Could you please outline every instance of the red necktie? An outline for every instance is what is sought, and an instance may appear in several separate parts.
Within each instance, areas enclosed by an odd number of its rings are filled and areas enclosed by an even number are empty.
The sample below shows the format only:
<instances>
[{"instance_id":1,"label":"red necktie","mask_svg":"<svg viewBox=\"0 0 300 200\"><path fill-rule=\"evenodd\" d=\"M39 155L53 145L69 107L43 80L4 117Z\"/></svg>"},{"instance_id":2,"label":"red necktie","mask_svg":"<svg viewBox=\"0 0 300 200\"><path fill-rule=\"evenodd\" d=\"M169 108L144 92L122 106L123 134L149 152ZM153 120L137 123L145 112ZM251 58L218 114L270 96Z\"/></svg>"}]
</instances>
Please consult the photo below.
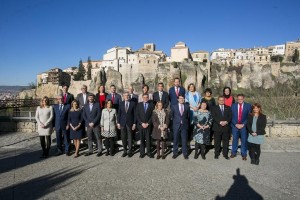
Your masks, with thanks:
<instances>
[{"instance_id":1,"label":"red necktie","mask_svg":"<svg viewBox=\"0 0 300 200\"><path fill-rule=\"evenodd\" d=\"M116 95L112 94L112 102L114 105L115 96Z\"/></svg>"},{"instance_id":2,"label":"red necktie","mask_svg":"<svg viewBox=\"0 0 300 200\"><path fill-rule=\"evenodd\" d=\"M177 98L179 94L179 89L180 88L176 87L176 94Z\"/></svg>"},{"instance_id":3,"label":"red necktie","mask_svg":"<svg viewBox=\"0 0 300 200\"><path fill-rule=\"evenodd\" d=\"M239 125L242 121L242 104L239 104L239 109L238 114L239 112L238 119L238 123Z\"/></svg>"},{"instance_id":4,"label":"red necktie","mask_svg":"<svg viewBox=\"0 0 300 200\"><path fill-rule=\"evenodd\" d=\"M63 102L66 103L66 99L67 95L65 92L63 99Z\"/></svg>"}]
</instances>

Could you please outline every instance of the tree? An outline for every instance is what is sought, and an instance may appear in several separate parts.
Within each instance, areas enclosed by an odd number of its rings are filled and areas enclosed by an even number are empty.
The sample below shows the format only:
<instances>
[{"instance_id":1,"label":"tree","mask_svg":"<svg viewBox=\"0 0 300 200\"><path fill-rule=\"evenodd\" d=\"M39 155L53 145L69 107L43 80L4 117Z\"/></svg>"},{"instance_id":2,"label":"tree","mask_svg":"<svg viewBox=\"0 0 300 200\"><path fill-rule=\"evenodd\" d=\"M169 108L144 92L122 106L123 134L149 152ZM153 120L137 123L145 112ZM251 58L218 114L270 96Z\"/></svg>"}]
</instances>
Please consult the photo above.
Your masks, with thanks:
<instances>
[{"instance_id":1,"label":"tree","mask_svg":"<svg viewBox=\"0 0 300 200\"><path fill-rule=\"evenodd\" d=\"M36 84L33 82L29 82L31 83L28 83L29 88L31 89L35 89L36 88Z\"/></svg>"},{"instance_id":2,"label":"tree","mask_svg":"<svg viewBox=\"0 0 300 200\"><path fill-rule=\"evenodd\" d=\"M91 80L91 73L92 65L90 55L88 58L87 71L87 80Z\"/></svg>"},{"instance_id":3,"label":"tree","mask_svg":"<svg viewBox=\"0 0 300 200\"><path fill-rule=\"evenodd\" d=\"M84 64L83 66L82 60L80 60L79 63L78 71L77 74L74 75L74 80L77 81L84 80L84 79L86 72L84 68Z\"/></svg>"},{"instance_id":4,"label":"tree","mask_svg":"<svg viewBox=\"0 0 300 200\"><path fill-rule=\"evenodd\" d=\"M296 48L292 57L292 60L294 63L298 61L299 59L299 50L297 49Z\"/></svg>"},{"instance_id":5,"label":"tree","mask_svg":"<svg viewBox=\"0 0 300 200\"><path fill-rule=\"evenodd\" d=\"M271 61L274 62L282 62L284 58L282 55L273 55L275 56L271 56Z\"/></svg>"}]
</instances>

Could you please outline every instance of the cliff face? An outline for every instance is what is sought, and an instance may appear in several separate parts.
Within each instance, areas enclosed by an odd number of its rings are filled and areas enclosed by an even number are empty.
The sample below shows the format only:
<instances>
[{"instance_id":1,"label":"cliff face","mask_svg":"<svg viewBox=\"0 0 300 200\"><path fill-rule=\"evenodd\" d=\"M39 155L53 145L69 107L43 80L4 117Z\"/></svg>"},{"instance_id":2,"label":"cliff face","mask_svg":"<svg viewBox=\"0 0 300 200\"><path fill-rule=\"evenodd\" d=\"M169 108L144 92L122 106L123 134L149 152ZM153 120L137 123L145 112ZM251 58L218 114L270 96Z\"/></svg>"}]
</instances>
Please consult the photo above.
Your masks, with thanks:
<instances>
[{"instance_id":1,"label":"cliff face","mask_svg":"<svg viewBox=\"0 0 300 200\"><path fill-rule=\"evenodd\" d=\"M150 88L150 92L154 92L156 89L156 83L163 82L166 90L173 86L173 79L177 77L181 78L183 87L187 88L190 83L194 83L198 91L202 91L203 87L221 88L225 86L228 86L235 90L239 88L249 89L254 88L260 88L267 89L276 87L276 83L286 84L290 85L300 81L300 65L283 64L281 67L279 63L273 63L269 65L247 64L238 67L234 66L228 66L217 63L214 63L211 67L209 64L185 61L181 63L161 63L155 68L144 65L129 66L125 69L121 69L120 72L109 68L106 73L106 91L109 91L109 86L113 84L117 86L117 92L121 93L127 90L130 85L132 85L136 93L142 93L142 84L148 84ZM88 86L88 92L97 93L97 89L100 83L100 71L92 80L86 81L72 81L69 92L76 95L81 92L80 88L84 84ZM36 93L36 97L39 98L46 95L50 97L55 97L60 91L61 87L57 85L47 84L37 88ZM25 97L25 91L21 95ZM28 94L26 95L30 97L34 95Z\"/></svg>"}]
</instances>

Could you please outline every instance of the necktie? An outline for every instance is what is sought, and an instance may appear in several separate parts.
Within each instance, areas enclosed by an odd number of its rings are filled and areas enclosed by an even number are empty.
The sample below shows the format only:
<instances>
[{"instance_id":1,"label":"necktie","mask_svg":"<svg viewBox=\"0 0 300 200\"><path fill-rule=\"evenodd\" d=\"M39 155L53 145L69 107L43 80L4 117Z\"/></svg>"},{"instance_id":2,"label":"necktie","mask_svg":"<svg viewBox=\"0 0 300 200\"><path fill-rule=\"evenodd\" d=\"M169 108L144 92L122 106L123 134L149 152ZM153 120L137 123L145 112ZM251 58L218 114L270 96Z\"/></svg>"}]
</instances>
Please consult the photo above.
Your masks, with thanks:
<instances>
[{"instance_id":1,"label":"necktie","mask_svg":"<svg viewBox=\"0 0 300 200\"><path fill-rule=\"evenodd\" d=\"M176 87L176 94L177 98L179 94L179 89L180 88Z\"/></svg>"},{"instance_id":2,"label":"necktie","mask_svg":"<svg viewBox=\"0 0 300 200\"><path fill-rule=\"evenodd\" d=\"M161 102L162 99L162 92L159 92L159 98Z\"/></svg>"},{"instance_id":3,"label":"necktie","mask_svg":"<svg viewBox=\"0 0 300 200\"><path fill-rule=\"evenodd\" d=\"M132 96L134 95L130 94L130 99L132 99Z\"/></svg>"},{"instance_id":4,"label":"necktie","mask_svg":"<svg viewBox=\"0 0 300 200\"><path fill-rule=\"evenodd\" d=\"M180 114L183 115L183 104L180 104Z\"/></svg>"},{"instance_id":5,"label":"necktie","mask_svg":"<svg viewBox=\"0 0 300 200\"><path fill-rule=\"evenodd\" d=\"M65 93L63 98L63 102L66 103L67 94Z\"/></svg>"},{"instance_id":6,"label":"necktie","mask_svg":"<svg viewBox=\"0 0 300 200\"><path fill-rule=\"evenodd\" d=\"M59 112L61 116L61 114L63 109L63 104L60 104Z\"/></svg>"},{"instance_id":7,"label":"necktie","mask_svg":"<svg viewBox=\"0 0 300 200\"><path fill-rule=\"evenodd\" d=\"M92 111L93 105L94 104L90 104L90 113Z\"/></svg>"},{"instance_id":8,"label":"necktie","mask_svg":"<svg viewBox=\"0 0 300 200\"><path fill-rule=\"evenodd\" d=\"M125 102L125 107L126 113L128 110L128 106L129 108L128 103L128 101Z\"/></svg>"},{"instance_id":9,"label":"necktie","mask_svg":"<svg viewBox=\"0 0 300 200\"><path fill-rule=\"evenodd\" d=\"M147 107L147 103L145 103L144 106L144 110L146 113Z\"/></svg>"},{"instance_id":10,"label":"necktie","mask_svg":"<svg viewBox=\"0 0 300 200\"><path fill-rule=\"evenodd\" d=\"M240 124L242 121L242 112L243 108L242 110L242 104L239 104L238 118L238 123Z\"/></svg>"},{"instance_id":11,"label":"necktie","mask_svg":"<svg viewBox=\"0 0 300 200\"><path fill-rule=\"evenodd\" d=\"M221 107L222 117L224 114L224 108L222 104Z\"/></svg>"},{"instance_id":12,"label":"necktie","mask_svg":"<svg viewBox=\"0 0 300 200\"><path fill-rule=\"evenodd\" d=\"M112 94L112 102L114 105L115 96L116 95Z\"/></svg>"}]
</instances>

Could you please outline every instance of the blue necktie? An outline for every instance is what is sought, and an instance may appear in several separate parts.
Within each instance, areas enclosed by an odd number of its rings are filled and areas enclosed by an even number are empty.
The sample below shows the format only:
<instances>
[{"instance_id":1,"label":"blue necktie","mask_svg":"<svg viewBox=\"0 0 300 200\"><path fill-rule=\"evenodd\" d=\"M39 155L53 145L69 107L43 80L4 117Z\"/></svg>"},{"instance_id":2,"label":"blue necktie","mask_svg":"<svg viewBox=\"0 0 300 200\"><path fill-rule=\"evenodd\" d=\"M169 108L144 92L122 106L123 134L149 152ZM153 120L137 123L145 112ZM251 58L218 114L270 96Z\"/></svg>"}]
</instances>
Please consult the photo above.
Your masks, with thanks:
<instances>
[{"instance_id":1,"label":"blue necktie","mask_svg":"<svg viewBox=\"0 0 300 200\"><path fill-rule=\"evenodd\" d=\"M59 110L59 114L61 115L63 108L63 104L61 104Z\"/></svg>"},{"instance_id":2,"label":"blue necktie","mask_svg":"<svg viewBox=\"0 0 300 200\"><path fill-rule=\"evenodd\" d=\"M146 113L147 107L147 103L145 103L144 106L144 110Z\"/></svg>"}]
</instances>

